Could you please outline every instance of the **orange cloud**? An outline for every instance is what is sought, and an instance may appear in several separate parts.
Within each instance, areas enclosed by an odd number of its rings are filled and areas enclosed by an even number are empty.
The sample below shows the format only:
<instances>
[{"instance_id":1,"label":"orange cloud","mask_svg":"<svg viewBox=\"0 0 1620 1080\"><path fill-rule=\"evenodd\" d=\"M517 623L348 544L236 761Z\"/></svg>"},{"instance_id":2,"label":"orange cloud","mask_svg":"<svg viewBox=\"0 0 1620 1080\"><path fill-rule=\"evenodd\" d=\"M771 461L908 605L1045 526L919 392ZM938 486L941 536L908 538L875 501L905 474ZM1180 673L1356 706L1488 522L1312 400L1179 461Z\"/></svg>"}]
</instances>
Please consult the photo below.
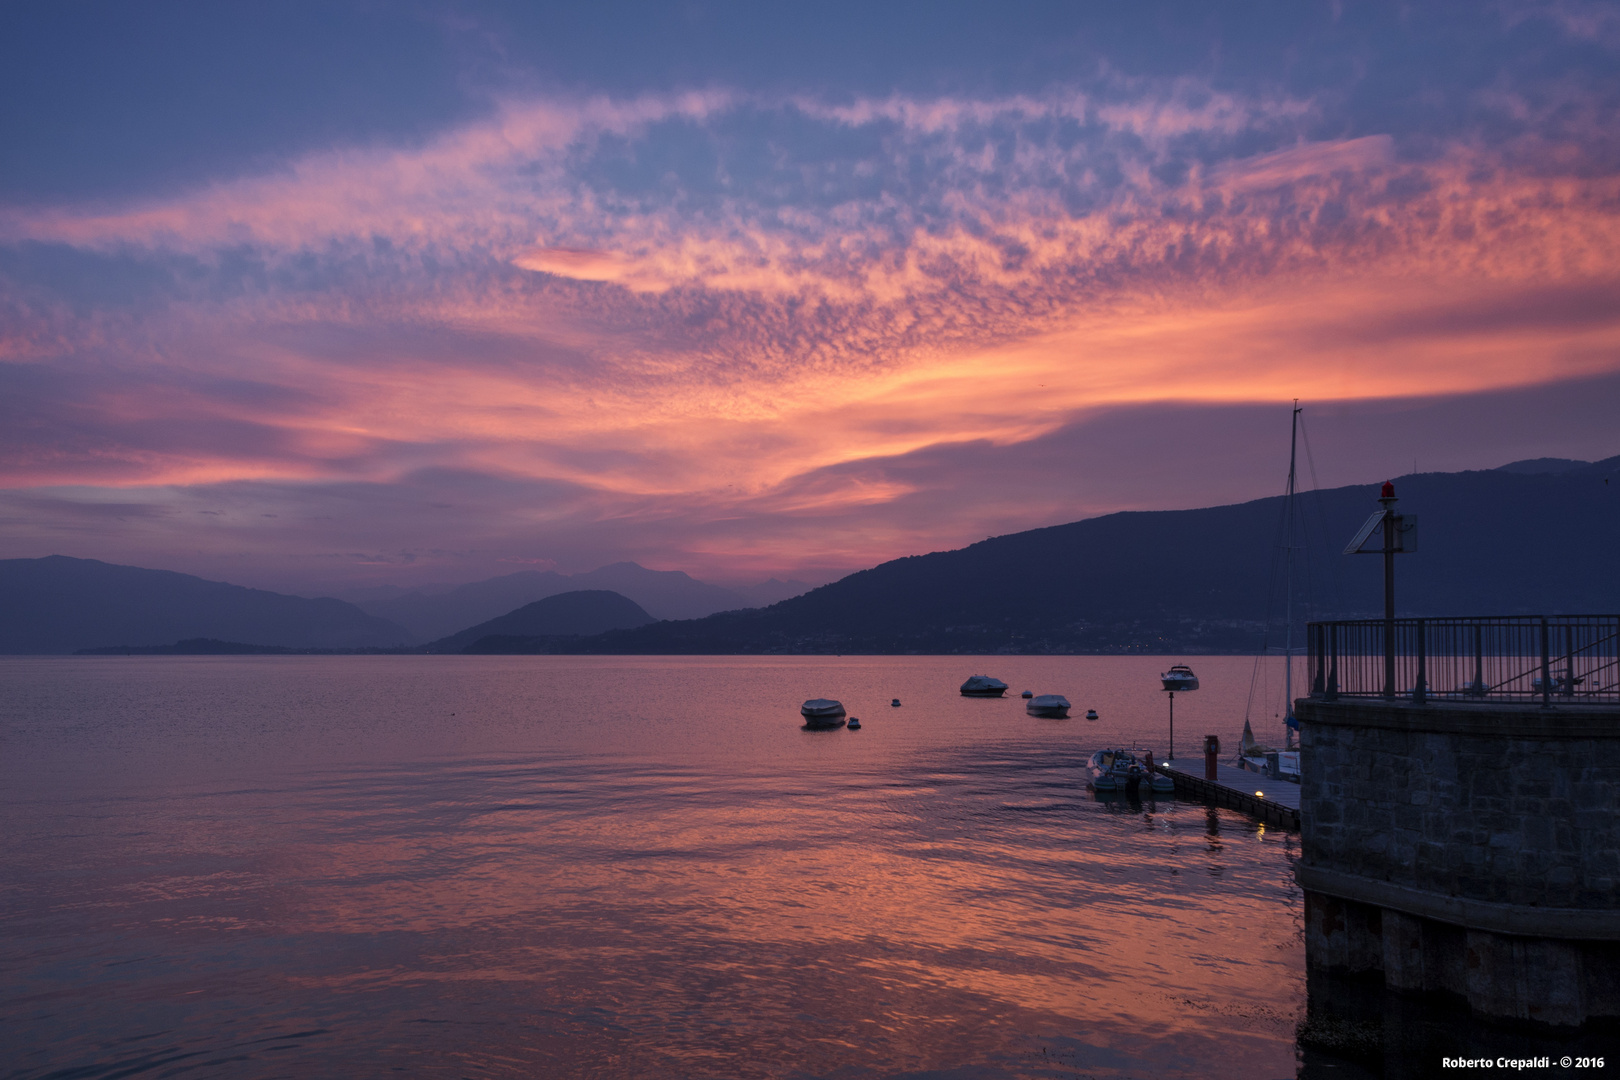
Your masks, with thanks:
<instances>
[{"instance_id":1,"label":"orange cloud","mask_svg":"<svg viewBox=\"0 0 1620 1080\"><path fill-rule=\"evenodd\" d=\"M1290 131L1310 103L1191 93L1182 85L1131 103L1081 97L769 103L837 131L877 129L882 136L838 167L850 180L831 195L774 199L770 184L658 175L633 191L592 185L602 146L672 123L702 134L742 107L725 93L577 103L512 103L497 117L419 149L334 152L186 196L115 210L72 208L0 215L5 237L212 264L243 247L264 265L263 285L186 293L139 312L73 314L66 305L24 298L7 321L0 356L62 377L40 393L52 420L3 466L5 485L191 486L239 480L391 484L430 468L568 487L606 518L678 498L710 515L824 515L902 502L917 485L859 464L967 442L1000 448L1037 440L1098 409L1158 402L1238 402L1294 397L1336 401L1475 392L1620 371L1619 180L1597 169L1518 168L1504 151L1461 142L1407 162L1389 136L1303 142ZM1269 149L1158 172L1190 135L1220 141L1261 132ZM872 528L826 558L851 558L900 535ZM1092 144L1044 138L1045 125L1085 122ZM770 174L782 186L816 170L806 164ZM927 177L909 199L897 194L913 172Z\"/></svg>"}]
</instances>

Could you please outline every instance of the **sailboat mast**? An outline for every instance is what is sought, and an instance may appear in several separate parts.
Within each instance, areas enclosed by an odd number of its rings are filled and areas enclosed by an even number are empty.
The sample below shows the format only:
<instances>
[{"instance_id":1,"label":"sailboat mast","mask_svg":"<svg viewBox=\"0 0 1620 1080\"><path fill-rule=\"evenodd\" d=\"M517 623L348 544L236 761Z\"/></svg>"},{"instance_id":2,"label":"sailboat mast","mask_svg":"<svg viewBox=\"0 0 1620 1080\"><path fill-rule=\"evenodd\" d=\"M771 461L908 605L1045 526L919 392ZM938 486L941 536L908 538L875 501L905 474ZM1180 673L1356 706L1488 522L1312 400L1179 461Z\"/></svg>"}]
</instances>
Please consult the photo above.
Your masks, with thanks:
<instances>
[{"instance_id":1,"label":"sailboat mast","mask_svg":"<svg viewBox=\"0 0 1620 1080\"><path fill-rule=\"evenodd\" d=\"M1294 521L1296 476L1298 418L1301 410L1295 398L1291 426L1290 466L1287 483L1287 492L1285 508L1285 610L1286 616L1285 641L1285 717L1291 720L1293 716L1292 673L1292 602L1293 598L1292 583L1295 525Z\"/></svg>"}]
</instances>

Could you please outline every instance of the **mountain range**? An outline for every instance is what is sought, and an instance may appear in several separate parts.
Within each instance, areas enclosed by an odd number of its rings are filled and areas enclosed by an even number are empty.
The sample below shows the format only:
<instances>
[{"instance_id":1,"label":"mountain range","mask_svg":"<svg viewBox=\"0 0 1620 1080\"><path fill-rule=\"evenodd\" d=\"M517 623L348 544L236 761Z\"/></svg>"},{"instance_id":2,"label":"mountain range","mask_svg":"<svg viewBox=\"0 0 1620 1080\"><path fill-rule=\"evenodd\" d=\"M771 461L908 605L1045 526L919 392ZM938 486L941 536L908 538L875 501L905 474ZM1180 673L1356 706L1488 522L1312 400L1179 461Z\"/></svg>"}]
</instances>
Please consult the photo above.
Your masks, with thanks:
<instances>
[{"instance_id":1,"label":"mountain range","mask_svg":"<svg viewBox=\"0 0 1620 1080\"><path fill-rule=\"evenodd\" d=\"M297 648L353 648L399 646L413 640L407 629L334 598L309 599L202 579L181 573L124 566L57 555L38 559L0 560L0 653L62 653L99 646L159 646L194 637Z\"/></svg>"},{"instance_id":2,"label":"mountain range","mask_svg":"<svg viewBox=\"0 0 1620 1080\"><path fill-rule=\"evenodd\" d=\"M659 611L697 615L749 605L751 596L783 597L809 588L801 583L772 581L740 591L700 582L679 571L652 571L627 562L576 575L529 571L464 585L424 590L389 589L357 590L364 603L330 597L300 597L207 580L190 575L56 555L38 559L0 560L0 654L51 654L89 650L134 651L170 650L180 642L189 643L184 651L406 649L439 639L537 600L583 589L590 583L618 583L627 603L645 601ZM609 625L628 626L636 622L598 624L587 617L567 634L594 634ZM644 622L654 617L636 606Z\"/></svg>"},{"instance_id":3,"label":"mountain range","mask_svg":"<svg viewBox=\"0 0 1620 1080\"><path fill-rule=\"evenodd\" d=\"M655 619L695 619L717 612L771 604L808 591L809 584L771 580L751 587L727 588L699 581L680 571L654 571L632 562L619 562L584 573L567 575L551 571L523 571L462 585L423 586L408 590L386 586L362 589L340 594L367 613L407 627L414 641L433 641L551 595L583 590L609 590L631 599Z\"/></svg>"},{"instance_id":4,"label":"mountain range","mask_svg":"<svg viewBox=\"0 0 1620 1080\"><path fill-rule=\"evenodd\" d=\"M655 621L641 606L618 593L606 590L580 590L553 595L463 630L426 646L426 651L435 653L480 652L530 652L558 638L600 634L611 630L643 626Z\"/></svg>"},{"instance_id":5,"label":"mountain range","mask_svg":"<svg viewBox=\"0 0 1620 1080\"><path fill-rule=\"evenodd\" d=\"M559 646L556 651L616 653L739 653L1248 652L1260 649L1269 636L1279 645L1284 592L1280 572L1282 496L1205 509L1121 513L984 540L965 548L894 560L769 607L612 632ZM1396 594L1400 614L1506 614L1620 612L1620 462L1620 456L1596 463L1543 459L1494 470L1405 476L1397 483L1398 511L1419 517L1420 548L1397 559ZM1297 498L1295 620L1382 614L1382 558L1343 557L1341 548L1377 506L1378 484L1306 492Z\"/></svg>"},{"instance_id":6,"label":"mountain range","mask_svg":"<svg viewBox=\"0 0 1620 1080\"><path fill-rule=\"evenodd\" d=\"M896 559L763 608L732 609L740 593L625 562L576 576L530 571L437 591L371 592L367 611L340 599L293 597L160 571L68 558L0 560L0 653L48 653L100 647L143 649L198 638L215 651L253 645L300 649L411 648L444 628L424 651L451 651L484 642L477 651L637 653L741 653L1248 652L1281 633L1282 497L1193 510L1125 512L992 538L961 549ZM1541 458L1487 471L1419 474L1398 479L1399 512L1418 514L1420 548L1397 559L1397 606L1402 614L1613 613L1620 603L1620 456L1596 463ZM1295 618L1370 615L1381 609L1381 559L1341 556L1342 545L1377 507L1377 485L1357 485L1300 494L1294 582ZM711 612L693 619L670 615L706 607Z\"/></svg>"}]
</instances>

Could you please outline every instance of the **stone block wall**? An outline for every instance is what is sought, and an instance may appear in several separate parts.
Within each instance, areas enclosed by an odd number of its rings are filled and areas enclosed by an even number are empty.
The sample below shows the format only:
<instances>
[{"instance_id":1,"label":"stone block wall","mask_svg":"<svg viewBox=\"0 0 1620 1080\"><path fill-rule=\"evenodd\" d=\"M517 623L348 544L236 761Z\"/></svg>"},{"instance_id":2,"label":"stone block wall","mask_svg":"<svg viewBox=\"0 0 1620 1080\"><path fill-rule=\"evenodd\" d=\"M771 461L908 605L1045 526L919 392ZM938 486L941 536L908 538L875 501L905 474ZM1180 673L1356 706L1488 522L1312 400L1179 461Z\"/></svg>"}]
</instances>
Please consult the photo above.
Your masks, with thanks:
<instances>
[{"instance_id":1,"label":"stone block wall","mask_svg":"<svg viewBox=\"0 0 1620 1080\"><path fill-rule=\"evenodd\" d=\"M1570 716L1567 711L1511 707L1416 707L1398 704L1304 701L1297 704L1302 723L1302 844L1307 862L1447 896L1514 905L1609 910L1620 908L1620 714Z\"/></svg>"},{"instance_id":2,"label":"stone block wall","mask_svg":"<svg viewBox=\"0 0 1620 1080\"><path fill-rule=\"evenodd\" d=\"M1309 699L1295 703L1302 727L1302 857L1295 874L1305 892L1307 961L1316 970L1380 975L1386 988L1405 992L1439 991L1461 997L1481 1016L1576 1028L1595 1018L1620 1018L1620 709L1481 705Z\"/></svg>"}]
</instances>

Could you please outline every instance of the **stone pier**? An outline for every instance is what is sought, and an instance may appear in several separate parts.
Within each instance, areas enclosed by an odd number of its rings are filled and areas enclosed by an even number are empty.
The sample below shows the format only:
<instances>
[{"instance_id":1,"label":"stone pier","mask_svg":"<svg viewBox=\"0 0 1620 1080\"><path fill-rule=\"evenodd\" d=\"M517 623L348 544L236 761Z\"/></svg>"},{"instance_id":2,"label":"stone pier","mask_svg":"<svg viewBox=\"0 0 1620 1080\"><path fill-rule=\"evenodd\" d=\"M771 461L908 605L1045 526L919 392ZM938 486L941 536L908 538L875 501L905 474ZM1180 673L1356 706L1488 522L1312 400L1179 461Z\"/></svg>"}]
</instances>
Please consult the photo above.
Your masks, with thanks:
<instances>
[{"instance_id":1,"label":"stone pier","mask_svg":"<svg viewBox=\"0 0 1620 1080\"><path fill-rule=\"evenodd\" d=\"M1396 701L1313 697L1296 702L1302 739L1302 857L1295 874L1305 894L1307 964L1320 971L1382 979L1385 988L1410 994L1441 993L1464 999L1475 1016L1566 1029L1620 1017L1620 707Z\"/></svg>"}]
</instances>

